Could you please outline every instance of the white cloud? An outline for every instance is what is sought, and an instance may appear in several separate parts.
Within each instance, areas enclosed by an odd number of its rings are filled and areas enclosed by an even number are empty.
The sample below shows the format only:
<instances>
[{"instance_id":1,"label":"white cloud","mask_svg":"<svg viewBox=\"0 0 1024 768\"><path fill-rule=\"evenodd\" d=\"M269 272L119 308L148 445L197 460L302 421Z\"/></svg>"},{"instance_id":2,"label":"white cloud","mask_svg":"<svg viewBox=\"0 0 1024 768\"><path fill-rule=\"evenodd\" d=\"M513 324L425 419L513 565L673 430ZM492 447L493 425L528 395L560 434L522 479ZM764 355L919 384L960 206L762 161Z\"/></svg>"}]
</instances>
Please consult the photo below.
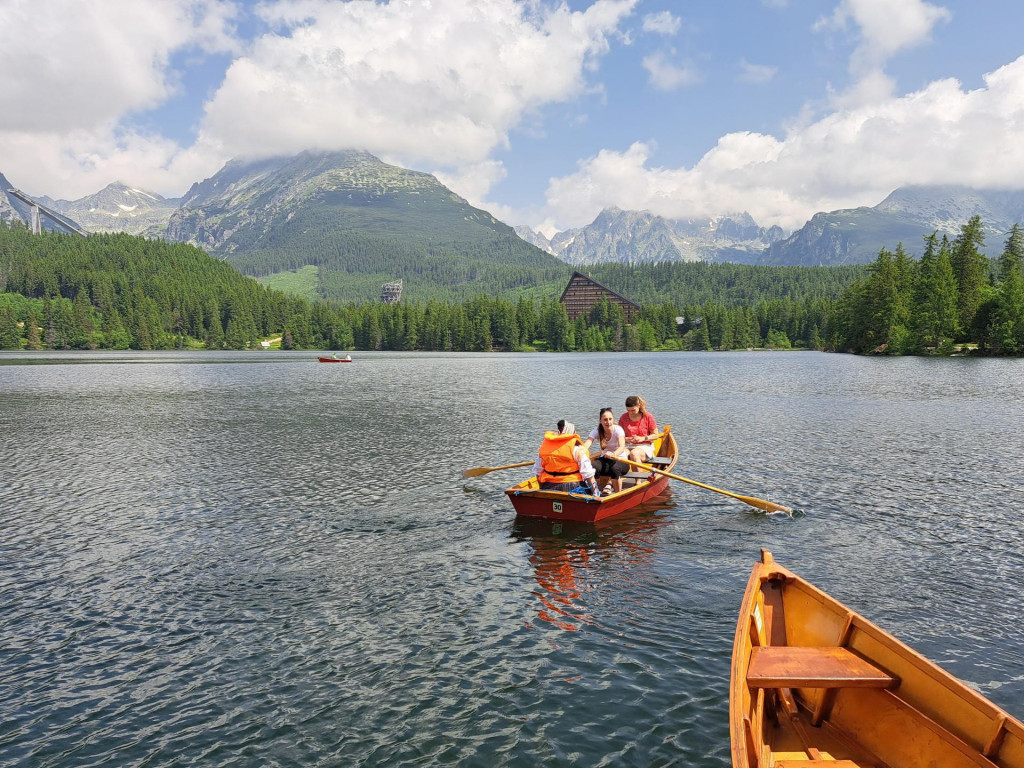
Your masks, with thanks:
<instances>
[{"instance_id":1,"label":"white cloud","mask_svg":"<svg viewBox=\"0 0 1024 768\"><path fill-rule=\"evenodd\" d=\"M757 84L771 81L779 71L777 66L753 64L742 59L739 64L740 71L737 78L740 82L744 82Z\"/></svg>"},{"instance_id":2,"label":"white cloud","mask_svg":"<svg viewBox=\"0 0 1024 768\"><path fill-rule=\"evenodd\" d=\"M571 11L565 3L536 0L407 0L384 3L287 0L260 3L253 8L270 29L236 57L206 105L194 146L179 149L162 137L144 135L127 128L132 117L167 102L178 82L170 58L181 51L239 50L229 33L235 6L225 0L164 0L158 3L123 3L116 0L9 0L0 7L0 70L10 74L0 82L0 161L6 174L71 197L92 192L109 182L130 161L137 164L129 182L169 194L181 194L190 182L209 176L231 157L290 153L306 149L361 148L414 166L446 167L453 176L478 183L488 177L478 173L494 150L508 146L510 131L552 103L568 102L590 89L588 78L638 0L595 0L582 11ZM34 77L23 76L25 62L35 67Z\"/></svg>"},{"instance_id":3,"label":"white cloud","mask_svg":"<svg viewBox=\"0 0 1024 768\"><path fill-rule=\"evenodd\" d=\"M815 212L863 205L865 200L881 201L893 188L910 184L961 184L993 188L1019 188L1024 167L1024 56L986 76L985 87L966 92L956 80L941 80L906 96L839 110L817 121L801 124L782 140L756 133L729 133L692 168L660 168L650 165L652 147L638 142L622 153L606 150L579 163L577 173L549 181L546 211L537 218L558 221L560 229L588 224L602 208L613 205L634 209L648 209L666 216L706 215L724 211L748 210L761 225L777 223L788 229L800 226Z\"/></svg>"},{"instance_id":4,"label":"white cloud","mask_svg":"<svg viewBox=\"0 0 1024 768\"><path fill-rule=\"evenodd\" d=\"M213 51L229 50L233 44L226 30L232 8L222 3L181 1L156 3L86 2L79 0L6 0L0 7L0 70L6 74L0 81L0 131L71 131L108 123L127 112L149 109L171 95L176 85L168 70L168 60L174 50L191 47ZM93 83L102 83L102 87L88 87Z\"/></svg>"},{"instance_id":5,"label":"white cloud","mask_svg":"<svg viewBox=\"0 0 1024 768\"><path fill-rule=\"evenodd\" d=\"M311 147L330 148L355 147L399 157L408 162L455 166L482 162L493 149L508 145L508 132L539 106L572 99L585 88L585 72L608 48L608 38L636 0L600 0L581 13L504 0L490 1L441 0L383 4L297 0L262 7L265 20L283 27L283 31L257 40L248 55L235 61L208 107L201 137L231 146L236 154L292 152Z\"/></svg>"},{"instance_id":6,"label":"white cloud","mask_svg":"<svg viewBox=\"0 0 1024 768\"><path fill-rule=\"evenodd\" d=\"M478 207L484 206L484 201L487 194L493 186L506 178L507 170L502 162L494 160L490 160L482 162L463 166L452 172L438 171L433 174L444 185L455 192L455 190L471 204ZM492 206L487 206L489 211L493 213Z\"/></svg>"},{"instance_id":7,"label":"white cloud","mask_svg":"<svg viewBox=\"0 0 1024 768\"><path fill-rule=\"evenodd\" d=\"M902 50L920 45L928 41L935 24L951 19L948 9L919 0L842 0L831 15L816 21L815 30L845 30L851 24L856 25L859 42L850 59L849 69L855 81L848 92L840 95L838 100L848 105L886 98L893 94L893 81L884 74L884 64L894 55Z\"/></svg>"},{"instance_id":8,"label":"white cloud","mask_svg":"<svg viewBox=\"0 0 1024 768\"><path fill-rule=\"evenodd\" d=\"M667 54L663 52L655 52L643 58L643 66L648 71L650 84L658 90L669 91L701 82L701 76L698 70L690 64L677 64L671 61L669 57L675 53L673 51Z\"/></svg>"},{"instance_id":9,"label":"white cloud","mask_svg":"<svg viewBox=\"0 0 1024 768\"><path fill-rule=\"evenodd\" d=\"M932 29L938 21L947 21L952 16L947 9L919 0L841 0L831 17L819 19L818 27L845 28L848 22L854 22L860 29L861 42L856 58L870 69L875 68L900 50L918 45L928 40Z\"/></svg>"},{"instance_id":10,"label":"white cloud","mask_svg":"<svg viewBox=\"0 0 1024 768\"><path fill-rule=\"evenodd\" d=\"M163 137L146 135L124 129L122 119L160 105L175 93L179 83L170 67L171 56L177 51L222 52L237 49L230 27L235 11L234 5L216 0L167 0L157 3L125 3L114 0L46 0L6 0L0 7L0 100L0 156L4 172L13 183L39 186L38 194L60 192L70 197L94 192L118 177L166 190L167 165L173 162L179 148Z\"/></svg>"},{"instance_id":11,"label":"white cloud","mask_svg":"<svg viewBox=\"0 0 1024 768\"><path fill-rule=\"evenodd\" d=\"M669 10L656 13L648 14L643 17L642 24L642 29L647 32L669 36L675 35L679 30L681 26L681 18L674 16Z\"/></svg>"}]
</instances>

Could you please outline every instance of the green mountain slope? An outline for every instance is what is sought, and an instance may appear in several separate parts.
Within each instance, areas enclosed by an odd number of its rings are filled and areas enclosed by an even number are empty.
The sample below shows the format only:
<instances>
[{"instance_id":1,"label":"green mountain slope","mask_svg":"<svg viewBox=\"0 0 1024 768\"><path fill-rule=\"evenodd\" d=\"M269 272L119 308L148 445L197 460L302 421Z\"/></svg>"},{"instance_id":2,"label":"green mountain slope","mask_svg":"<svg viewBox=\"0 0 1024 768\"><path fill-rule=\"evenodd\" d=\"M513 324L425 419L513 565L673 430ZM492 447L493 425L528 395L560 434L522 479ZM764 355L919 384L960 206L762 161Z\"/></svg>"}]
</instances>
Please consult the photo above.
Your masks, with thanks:
<instances>
[{"instance_id":1,"label":"green mountain slope","mask_svg":"<svg viewBox=\"0 0 1024 768\"><path fill-rule=\"evenodd\" d=\"M511 228L451 192L432 176L388 165L368 153L354 151L327 153L306 152L294 157L248 162L232 161L216 176L192 187L168 225L169 239L192 242L227 260L245 274L261 277L314 265L319 268L318 293L324 298L338 301L378 299L382 283L402 279L406 297L416 300L435 298L458 299L481 293L497 294L509 291L553 295L563 287L571 271L563 262L520 239Z\"/></svg>"}]
</instances>

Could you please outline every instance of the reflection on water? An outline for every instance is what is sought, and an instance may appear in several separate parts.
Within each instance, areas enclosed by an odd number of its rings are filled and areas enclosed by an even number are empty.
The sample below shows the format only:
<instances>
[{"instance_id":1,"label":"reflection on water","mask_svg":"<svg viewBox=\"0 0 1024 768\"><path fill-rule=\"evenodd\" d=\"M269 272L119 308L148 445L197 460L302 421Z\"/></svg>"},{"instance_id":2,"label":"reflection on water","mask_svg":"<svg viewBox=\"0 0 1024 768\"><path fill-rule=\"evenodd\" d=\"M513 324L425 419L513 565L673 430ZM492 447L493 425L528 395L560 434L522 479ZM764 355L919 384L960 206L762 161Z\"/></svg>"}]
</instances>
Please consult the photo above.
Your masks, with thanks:
<instances>
[{"instance_id":1,"label":"reflection on water","mask_svg":"<svg viewBox=\"0 0 1024 768\"><path fill-rule=\"evenodd\" d=\"M584 623L593 623L595 619L586 609L586 593L595 580L588 569L613 566L627 578L630 572L645 563L649 564L655 552L657 529L671 522L666 511L675 508L664 496L627 513L593 523L580 523L524 517L515 519L512 534L514 539L528 543L533 550L529 558L539 588L535 594L540 603L537 614L539 620L548 622L568 631L577 631Z\"/></svg>"},{"instance_id":2,"label":"reflection on water","mask_svg":"<svg viewBox=\"0 0 1024 768\"><path fill-rule=\"evenodd\" d=\"M987 694L1020 718L1024 713L1019 634L1020 510L1024 503L1024 361L883 361L812 353L517 355L364 353L351 366L320 366L308 353L134 353L0 354L0 764L43 766L300 765L646 765L728 766L727 698L730 647L743 587L760 548ZM503 491L529 470L500 471L466 481L461 469L530 461L548 425L562 417L591 429L599 408L642 393L661 423L671 423L681 450L676 473L722 489L788 504L803 516L765 515L734 499L678 482L658 504L589 526L516 519Z\"/></svg>"}]
</instances>

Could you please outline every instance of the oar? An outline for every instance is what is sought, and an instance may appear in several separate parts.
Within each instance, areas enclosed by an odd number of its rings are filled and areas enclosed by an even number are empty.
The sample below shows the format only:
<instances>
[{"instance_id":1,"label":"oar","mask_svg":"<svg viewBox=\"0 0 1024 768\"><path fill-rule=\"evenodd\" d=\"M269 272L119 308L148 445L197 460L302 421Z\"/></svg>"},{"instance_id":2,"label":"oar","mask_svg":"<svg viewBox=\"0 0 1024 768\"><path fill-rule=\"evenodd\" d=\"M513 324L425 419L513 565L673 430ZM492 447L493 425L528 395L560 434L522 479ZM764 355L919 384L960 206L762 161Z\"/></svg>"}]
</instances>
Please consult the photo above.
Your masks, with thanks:
<instances>
[{"instance_id":1,"label":"oar","mask_svg":"<svg viewBox=\"0 0 1024 768\"><path fill-rule=\"evenodd\" d=\"M466 478L480 476L495 471L513 468L517 468L531 466L536 462L528 461L519 463L494 467L477 467L463 470L462 477Z\"/></svg>"},{"instance_id":2,"label":"oar","mask_svg":"<svg viewBox=\"0 0 1024 768\"><path fill-rule=\"evenodd\" d=\"M754 497L741 495L717 488L650 466L627 459L618 459L632 466L646 471L649 470L658 474L737 499L749 505L767 512L779 512L792 513L792 508Z\"/></svg>"}]
</instances>

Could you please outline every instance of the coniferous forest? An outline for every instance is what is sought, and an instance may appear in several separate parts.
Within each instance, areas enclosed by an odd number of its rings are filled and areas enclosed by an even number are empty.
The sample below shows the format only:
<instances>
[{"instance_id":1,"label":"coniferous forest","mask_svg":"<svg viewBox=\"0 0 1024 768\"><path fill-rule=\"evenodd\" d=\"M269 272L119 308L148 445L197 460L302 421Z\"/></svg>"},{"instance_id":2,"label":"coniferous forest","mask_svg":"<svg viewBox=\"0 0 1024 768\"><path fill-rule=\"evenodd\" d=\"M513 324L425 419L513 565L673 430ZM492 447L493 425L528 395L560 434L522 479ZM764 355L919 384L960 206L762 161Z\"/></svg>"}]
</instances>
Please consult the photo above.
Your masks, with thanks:
<instances>
[{"instance_id":1,"label":"coniferous forest","mask_svg":"<svg viewBox=\"0 0 1024 768\"><path fill-rule=\"evenodd\" d=\"M994 262L980 251L984 243L982 221L977 215L962 226L959 235L951 241L934 233L925 237L925 248L920 261L914 261L899 244L893 252L883 249L862 278L858 278L837 300L826 347L846 351L871 354L948 354L959 351L988 355L1024 355L1024 232L1016 223L1008 234L1001 254Z\"/></svg>"},{"instance_id":2,"label":"coniferous forest","mask_svg":"<svg viewBox=\"0 0 1024 768\"><path fill-rule=\"evenodd\" d=\"M265 339L286 349L485 351L502 350L599 351L678 349L800 348L890 354L948 354L967 347L982 354L1024 355L1024 279L1021 274L1024 234L1015 226L995 264L980 253L982 223L975 217L953 241L929 235L921 262L910 259L899 245L867 267L763 267L723 264L600 265L588 270L594 278L642 304L639 319L628 325L620 307L603 301L587 316L570 321L558 299L566 281L553 279L496 295L435 294L426 302L403 301L397 304L312 302L264 287L195 247L115 234L81 237L54 233L31 235L23 226L0 227L0 349L254 349Z\"/></svg>"}]
</instances>

